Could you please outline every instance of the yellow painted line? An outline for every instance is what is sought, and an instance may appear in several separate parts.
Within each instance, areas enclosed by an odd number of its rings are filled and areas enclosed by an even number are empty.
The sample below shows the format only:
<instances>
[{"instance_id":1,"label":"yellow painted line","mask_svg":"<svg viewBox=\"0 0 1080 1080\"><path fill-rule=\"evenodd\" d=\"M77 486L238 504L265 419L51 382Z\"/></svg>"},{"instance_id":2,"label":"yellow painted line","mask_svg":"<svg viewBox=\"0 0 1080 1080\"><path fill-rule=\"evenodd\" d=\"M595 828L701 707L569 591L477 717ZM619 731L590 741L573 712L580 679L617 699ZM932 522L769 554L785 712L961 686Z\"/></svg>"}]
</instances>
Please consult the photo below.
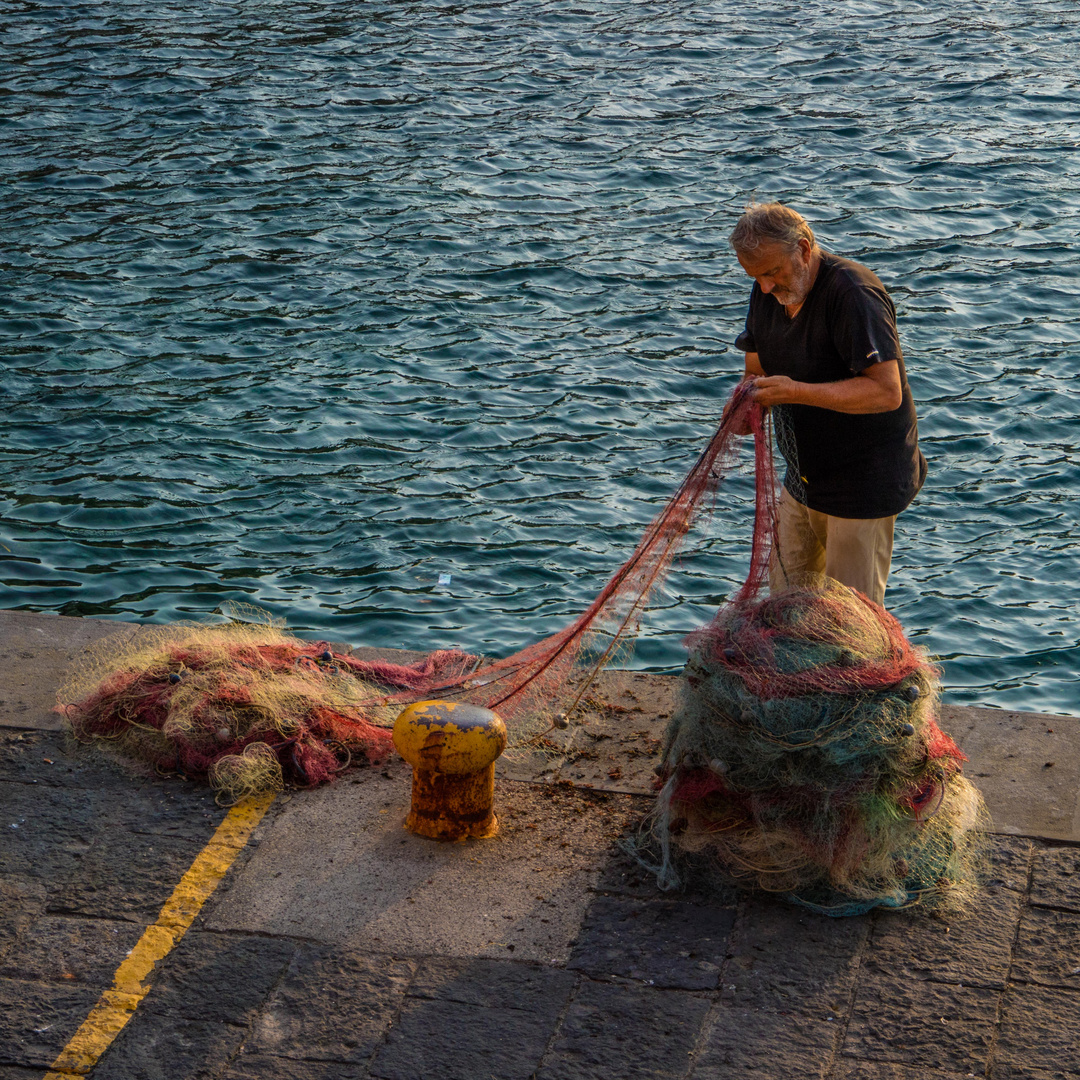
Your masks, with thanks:
<instances>
[{"instance_id":1,"label":"yellow painted line","mask_svg":"<svg viewBox=\"0 0 1080 1080\"><path fill-rule=\"evenodd\" d=\"M87 1074L130 1019L150 988L149 978L156 964L164 958L182 937L229 868L272 803L275 793L248 798L231 808L211 839L185 874L164 906L156 923L148 927L138 942L116 971L112 987L104 992L85 1021L58 1057L43 1080L69 1080Z\"/></svg>"}]
</instances>

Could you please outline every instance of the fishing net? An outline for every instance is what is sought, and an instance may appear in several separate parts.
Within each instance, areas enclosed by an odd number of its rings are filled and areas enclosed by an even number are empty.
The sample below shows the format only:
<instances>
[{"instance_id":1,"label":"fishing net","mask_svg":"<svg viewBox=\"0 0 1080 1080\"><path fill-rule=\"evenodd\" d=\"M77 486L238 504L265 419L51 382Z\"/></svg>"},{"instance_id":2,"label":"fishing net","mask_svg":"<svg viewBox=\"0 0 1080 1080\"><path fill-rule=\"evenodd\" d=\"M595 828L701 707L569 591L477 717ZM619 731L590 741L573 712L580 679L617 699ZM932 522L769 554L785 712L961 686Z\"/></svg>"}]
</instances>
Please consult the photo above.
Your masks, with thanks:
<instances>
[{"instance_id":1,"label":"fishing net","mask_svg":"<svg viewBox=\"0 0 1080 1080\"><path fill-rule=\"evenodd\" d=\"M748 575L737 596L757 595L767 580L776 506L776 488L768 414L753 403L748 382L740 383L725 408L719 428L671 498L647 528L635 549L578 619L556 633L504 659L489 662L464 676L428 687L445 698L466 700L498 711L507 723L513 745L536 745L537 735L566 725L569 716L587 705L586 695L600 671L625 650L636 636L643 616L699 514L712 506L712 497L736 459L743 434L754 435L756 476L755 527Z\"/></svg>"},{"instance_id":2,"label":"fishing net","mask_svg":"<svg viewBox=\"0 0 1080 1080\"><path fill-rule=\"evenodd\" d=\"M390 727L403 704L432 696L495 708L508 726L512 747L543 745L545 733L566 726L598 673L636 633L640 618L686 535L705 494L713 491L734 455L736 430L755 431L759 471L772 469L764 417L742 385L729 403L717 433L632 553L583 614L565 629L504 659L489 662L453 649L436 652L413 664L361 660L334 652L326 643L301 642L251 610L239 611L240 619L216 626L183 625L141 629L130 639L107 639L82 657L75 676L58 693L58 704L77 738L110 745L122 754L162 771L209 778L225 801L288 783L307 786L328 782L350 761L377 760L390 751ZM767 543L755 544L750 578L759 585L767 571ZM759 519L767 519L775 486L758 484Z\"/></svg>"},{"instance_id":3,"label":"fishing net","mask_svg":"<svg viewBox=\"0 0 1080 1080\"><path fill-rule=\"evenodd\" d=\"M469 661L459 652L435 653L414 666L369 664L333 651L326 643L299 641L265 619L249 623L234 620L223 625L177 625L139 629L133 636L104 639L85 653L74 676L58 692L60 708L76 738L108 746L124 756L163 772L208 778L223 802L231 803L249 794L280 789L285 782L309 787L327 782L351 762L381 762L391 751L391 726L398 711L387 702L387 685L420 685L434 677L459 675Z\"/></svg>"},{"instance_id":4,"label":"fishing net","mask_svg":"<svg viewBox=\"0 0 1080 1080\"><path fill-rule=\"evenodd\" d=\"M985 869L986 814L980 795L959 772L965 757L937 724L938 673L922 653L911 646L896 619L861 594L829 579L809 579L764 600L745 598L723 606L711 624L692 634L681 702L666 733L661 768L665 781L649 826L663 856L656 873L664 886L678 884L677 854L706 852L738 884L781 894L814 910L833 915L857 914L876 906L962 910L970 904Z\"/></svg>"},{"instance_id":5,"label":"fishing net","mask_svg":"<svg viewBox=\"0 0 1080 1080\"><path fill-rule=\"evenodd\" d=\"M378 761L390 750L390 727L404 703L437 696L496 709L507 724L512 747L543 745L549 733L581 717L597 675L628 643L698 514L708 507L745 434L753 435L756 484L754 532L746 581L709 625L692 634L682 702L666 733L656 811L649 819L638 850L659 849L655 870L662 886L678 884L682 857L705 856L738 884L767 890L828 914L849 914L880 905L961 908L975 891L983 864L986 815L980 796L959 772L964 756L936 724L938 673L883 609L833 581L804 581L763 599L774 538L777 487L772 452L774 417L782 446L784 409L763 412L744 381L737 387L709 444L623 564L579 617L556 634L495 662L451 650L433 653L415 664L358 661L322 643L303 643L266 623L152 628L119 645L106 643L59 696L76 737L101 741L161 770L207 777L227 802L289 783L309 786L329 781L351 761Z\"/></svg>"}]
</instances>

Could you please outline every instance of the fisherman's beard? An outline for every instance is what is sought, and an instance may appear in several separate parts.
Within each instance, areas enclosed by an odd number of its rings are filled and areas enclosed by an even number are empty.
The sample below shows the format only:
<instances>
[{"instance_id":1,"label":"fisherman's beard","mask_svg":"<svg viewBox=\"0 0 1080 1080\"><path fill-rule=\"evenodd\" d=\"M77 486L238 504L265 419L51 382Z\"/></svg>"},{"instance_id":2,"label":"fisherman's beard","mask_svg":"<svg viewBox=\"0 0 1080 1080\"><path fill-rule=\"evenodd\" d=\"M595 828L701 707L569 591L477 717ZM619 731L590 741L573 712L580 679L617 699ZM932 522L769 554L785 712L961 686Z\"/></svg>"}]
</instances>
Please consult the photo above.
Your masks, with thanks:
<instances>
[{"instance_id":1,"label":"fisherman's beard","mask_svg":"<svg viewBox=\"0 0 1080 1080\"><path fill-rule=\"evenodd\" d=\"M799 268L797 272L793 273L789 286L785 288L774 287L772 294L777 301L784 305L789 307L803 303L809 292L813 282L813 270L812 263Z\"/></svg>"}]
</instances>

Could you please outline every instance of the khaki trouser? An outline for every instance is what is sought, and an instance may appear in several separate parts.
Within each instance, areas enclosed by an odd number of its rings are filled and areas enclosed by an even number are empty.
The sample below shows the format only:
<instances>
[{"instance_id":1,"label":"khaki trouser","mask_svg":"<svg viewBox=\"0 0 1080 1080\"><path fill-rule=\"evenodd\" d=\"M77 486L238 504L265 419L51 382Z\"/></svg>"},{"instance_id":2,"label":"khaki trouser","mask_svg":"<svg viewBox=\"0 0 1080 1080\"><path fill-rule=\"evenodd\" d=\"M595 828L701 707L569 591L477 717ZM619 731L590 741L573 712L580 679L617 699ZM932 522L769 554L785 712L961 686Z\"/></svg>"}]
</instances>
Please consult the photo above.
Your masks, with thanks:
<instances>
[{"instance_id":1,"label":"khaki trouser","mask_svg":"<svg viewBox=\"0 0 1080 1080\"><path fill-rule=\"evenodd\" d=\"M784 488L778 506L778 528L779 548L773 552L770 568L770 590L775 593L804 574L824 574L863 593L874 602L882 605L891 562L895 516L870 519L850 519L831 516L810 509L797 501Z\"/></svg>"}]
</instances>

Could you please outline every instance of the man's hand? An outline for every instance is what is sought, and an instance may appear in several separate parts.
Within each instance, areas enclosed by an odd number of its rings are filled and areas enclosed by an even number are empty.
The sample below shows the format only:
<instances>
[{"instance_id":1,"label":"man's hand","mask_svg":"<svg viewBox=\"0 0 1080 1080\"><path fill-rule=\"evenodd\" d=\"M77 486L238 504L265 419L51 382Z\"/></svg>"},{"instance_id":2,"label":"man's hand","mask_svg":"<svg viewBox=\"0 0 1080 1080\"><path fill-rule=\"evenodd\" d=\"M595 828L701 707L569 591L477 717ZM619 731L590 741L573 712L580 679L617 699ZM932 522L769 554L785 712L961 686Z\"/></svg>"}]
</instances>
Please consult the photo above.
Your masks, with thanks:
<instances>
[{"instance_id":1,"label":"man's hand","mask_svg":"<svg viewBox=\"0 0 1080 1080\"><path fill-rule=\"evenodd\" d=\"M754 379L753 400L764 407L771 407L776 405L800 403L801 399L798 395L798 389L806 385L798 383L786 376L761 376Z\"/></svg>"}]
</instances>

